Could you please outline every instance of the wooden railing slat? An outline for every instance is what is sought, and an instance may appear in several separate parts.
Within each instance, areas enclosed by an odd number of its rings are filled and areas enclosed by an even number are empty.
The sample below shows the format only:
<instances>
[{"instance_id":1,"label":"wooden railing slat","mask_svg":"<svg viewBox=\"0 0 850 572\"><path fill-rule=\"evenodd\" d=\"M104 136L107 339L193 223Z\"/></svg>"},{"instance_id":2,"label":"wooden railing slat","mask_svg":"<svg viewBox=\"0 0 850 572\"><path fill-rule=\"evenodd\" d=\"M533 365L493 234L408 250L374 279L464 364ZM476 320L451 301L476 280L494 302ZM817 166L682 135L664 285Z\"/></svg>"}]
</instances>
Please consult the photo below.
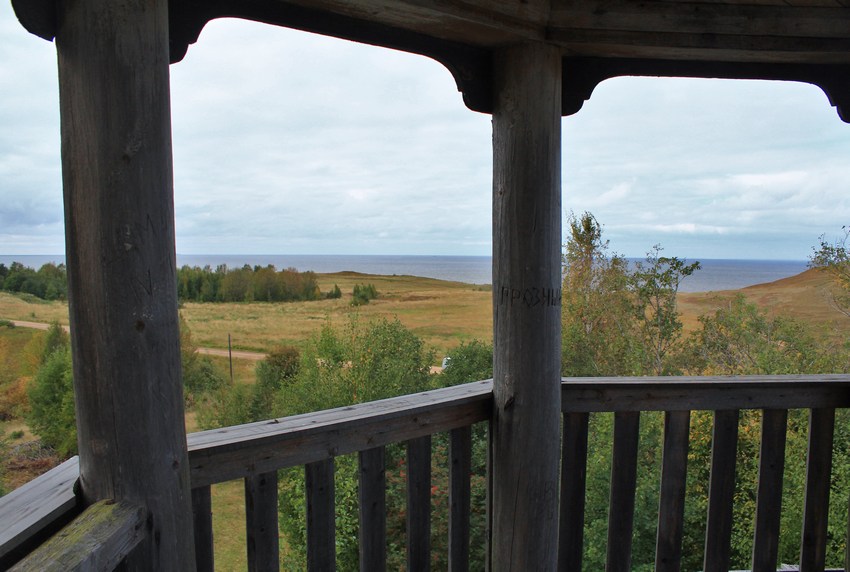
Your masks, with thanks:
<instances>
[{"instance_id":1,"label":"wooden railing slat","mask_svg":"<svg viewBox=\"0 0 850 572\"><path fill-rule=\"evenodd\" d=\"M8 572L97 572L114 570L145 536L146 530L144 525L147 513L144 508L130 503L102 500L90 506L78 517L24 559L11 568Z\"/></svg>"},{"instance_id":2,"label":"wooden railing slat","mask_svg":"<svg viewBox=\"0 0 850 572\"><path fill-rule=\"evenodd\" d=\"M214 572L214 544L212 518L211 486L192 488L192 503L196 562L196 568L198 572Z\"/></svg>"},{"instance_id":3,"label":"wooden railing slat","mask_svg":"<svg viewBox=\"0 0 850 572\"><path fill-rule=\"evenodd\" d=\"M585 413L568 413L564 415L562 447L559 541L559 558L558 569L562 572L582 570L584 520L586 485L588 438L589 414Z\"/></svg>"},{"instance_id":4,"label":"wooden railing slat","mask_svg":"<svg viewBox=\"0 0 850 572\"><path fill-rule=\"evenodd\" d=\"M449 572L468 572L469 568L470 542L470 518L471 496L470 480L472 461L472 428L468 426L456 429L450 431L449 501L449 521L448 556Z\"/></svg>"},{"instance_id":5,"label":"wooden railing slat","mask_svg":"<svg viewBox=\"0 0 850 572\"><path fill-rule=\"evenodd\" d=\"M277 471L245 477L245 497L248 570L252 572L277 572L279 568L279 544Z\"/></svg>"},{"instance_id":6,"label":"wooden railing slat","mask_svg":"<svg viewBox=\"0 0 850 572\"><path fill-rule=\"evenodd\" d=\"M810 413L805 494L800 560L800 572L824 570L827 535L827 521L829 505L829 493L832 462L832 449L834 432L835 410L830 407L820 409L812 409Z\"/></svg>"},{"instance_id":7,"label":"wooden railing slat","mask_svg":"<svg viewBox=\"0 0 850 572\"><path fill-rule=\"evenodd\" d=\"M721 410L714 413L707 522L705 542L704 572L727 572L729 568L735 482L735 475L739 410Z\"/></svg>"},{"instance_id":8,"label":"wooden railing slat","mask_svg":"<svg viewBox=\"0 0 850 572\"><path fill-rule=\"evenodd\" d=\"M335 485L334 481L335 467L333 458L308 464L305 468L307 507L307 571L312 572L333 572L336 568L335 513Z\"/></svg>"},{"instance_id":9,"label":"wooden railing slat","mask_svg":"<svg viewBox=\"0 0 850 572\"><path fill-rule=\"evenodd\" d=\"M407 487L407 571L412 572L427 572L430 568L430 518L431 504L430 500L431 490L431 435L407 441L407 450L408 480Z\"/></svg>"},{"instance_id":10,"label":"wooden railing slat","mask_svg":"<svg viewBox=\"0 0 850 572\"><path fill-rule=\"evenodd\" d=\"M378 572L384 572L386 568L386 489L385 466L385 450L383 446L359 452L359 554L360 570L368 570Z\"/></svg>"},{"instance_id":11,"label":"wooden railing slat","mask_svg":"<svg viewBox=\"0 0 850 572\"><path fill-rule=\"evenodd\" d=\"M690 420L690 411L665 412L661 484L659 507L655 568L656 572L668 571L678 572L681 566L688 456Z\"/></svg>"},{"instance_id":12,"label":"wooden railing slat","mask_svg":"<svg viewBox=\"0 0 850 572\"><path fill-rule=\"evenodd\" d=\"M784 409L768 409L763 411L758 484L752 563L752 570L777 570L784 469L788 411Z\"/></svg>"},{"instance_id":13,"label":"wooden railing slat","mask_svg":"<svg viewBox=\"0 0 850 572\"><path fill-rule=\"evenodd\" d=\"M640 416L640 412L617 412L614 417L614 437L608 526L606 572L629 572L631 568L631 556L636 479Z\"/></svg>"}]
</instances>

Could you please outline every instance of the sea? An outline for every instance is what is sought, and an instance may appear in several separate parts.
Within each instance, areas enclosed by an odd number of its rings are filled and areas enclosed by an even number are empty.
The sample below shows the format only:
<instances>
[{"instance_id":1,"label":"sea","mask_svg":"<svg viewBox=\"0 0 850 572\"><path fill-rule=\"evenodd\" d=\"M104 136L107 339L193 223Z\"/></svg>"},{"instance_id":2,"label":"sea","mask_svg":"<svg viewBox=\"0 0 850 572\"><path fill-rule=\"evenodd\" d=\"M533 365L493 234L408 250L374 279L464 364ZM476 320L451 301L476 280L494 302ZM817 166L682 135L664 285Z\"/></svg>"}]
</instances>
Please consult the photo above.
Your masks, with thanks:
<instances>
[{"instance_id":1,"label":"sea","mask_svg":"<svg viewBox=\"0 0 850 572\"><path fill-rule=\"evenodd\" d=\"M217 266L225 263L229 268L239 268L246 264L252 266L273 264L277 269L289 268L320 273L351 271L367 274L388 275L409 275L476 284L492 284L491 256L389 255L257 255L177 254L177 266ZM771 282L798 274L807 269L807 260L746 260L700 259L701 269L684 279L680 287L680 292L699 292L737 289L752 285ZM36 269L47 262L64 263L64 255L0 255L0 262L8 266L14 261Z\"/></svg>"}]
</instances>

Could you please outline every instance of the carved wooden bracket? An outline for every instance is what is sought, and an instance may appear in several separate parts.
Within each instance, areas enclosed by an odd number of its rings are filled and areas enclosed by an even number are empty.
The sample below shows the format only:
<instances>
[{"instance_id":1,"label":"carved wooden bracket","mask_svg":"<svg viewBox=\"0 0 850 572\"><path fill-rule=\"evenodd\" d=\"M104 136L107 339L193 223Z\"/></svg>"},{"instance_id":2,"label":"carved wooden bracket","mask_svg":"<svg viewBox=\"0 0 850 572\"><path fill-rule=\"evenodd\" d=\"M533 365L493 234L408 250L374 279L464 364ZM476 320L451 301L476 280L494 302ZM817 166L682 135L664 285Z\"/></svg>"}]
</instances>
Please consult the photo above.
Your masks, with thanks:
<instances>
[{"instance_id":1,"label":"carved wooden bracket","mask_svg":"<svg viewBox=\"0 0 850 572\"><path fill-rule=\"evenodd\" d=\"M307 31L363 43L386 47L427 56L443 64L452 74L468 108L483 113L492 113L492 51L487 48L451 41L377 23L276 1L264 0L172 0L169 4L170 28L170 54L172 63L182 60L191 44L196 43L204 26L211 20L224 17L240 18ZM797 81L816 85L823 90L843 121L850 124L850 64L765 63L578 57L566 56L563 61L562 115L577 113L598 84L607 79L623 76L650 76ZM57 0L11 0L19 21L30 32L49 41L54 39L57 27Z\"/></svg>"}]
</instances>

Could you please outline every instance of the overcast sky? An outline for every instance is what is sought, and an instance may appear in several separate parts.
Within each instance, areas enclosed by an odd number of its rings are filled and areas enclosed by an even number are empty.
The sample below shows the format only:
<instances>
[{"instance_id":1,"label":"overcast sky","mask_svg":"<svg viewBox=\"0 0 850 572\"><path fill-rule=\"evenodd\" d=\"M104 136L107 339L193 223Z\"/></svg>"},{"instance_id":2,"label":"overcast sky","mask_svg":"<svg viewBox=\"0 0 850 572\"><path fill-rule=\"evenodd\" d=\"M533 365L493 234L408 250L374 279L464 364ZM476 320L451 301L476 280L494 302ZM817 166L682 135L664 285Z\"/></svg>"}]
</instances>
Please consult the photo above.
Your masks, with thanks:
<instances>
[{"instance_id":1,"label":"overcast sky","mask_svg":"<svg viewBox=\"0 0 850 572\"><path fill-rule=\"evenodd\" d=\"M210 23L182 62L171 66L177 253L490 255L491 249L491 118L466 109L448 70L426 58L248 22L229 20ZM803 84L701 80L625 78L605 81L577 115L563 119L563 213L591 211L601 223L614 251L638 257L659 242L669 255L691 258L806 259L821 233L834 238L850 220L850 125L843 124L819 88ZM0 254L52 254L64 252L59 147L58 91L55 46L23 31L7 2L0 2Z\"/></svg>"}]
</instances>

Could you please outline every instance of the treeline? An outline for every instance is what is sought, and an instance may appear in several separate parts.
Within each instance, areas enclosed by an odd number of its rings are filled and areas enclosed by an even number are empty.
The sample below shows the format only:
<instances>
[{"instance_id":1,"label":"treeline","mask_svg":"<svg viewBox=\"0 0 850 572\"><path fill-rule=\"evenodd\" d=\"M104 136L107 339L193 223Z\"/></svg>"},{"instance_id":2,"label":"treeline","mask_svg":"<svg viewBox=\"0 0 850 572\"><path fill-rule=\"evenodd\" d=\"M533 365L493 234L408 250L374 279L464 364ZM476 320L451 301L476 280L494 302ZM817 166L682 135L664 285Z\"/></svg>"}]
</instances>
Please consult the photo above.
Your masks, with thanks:
<instances>
[{"instance_id":1,"label":"treeline","mask_svg":"<svg viewBox=\"0 0 850 572\"><path fill-rule=\"evenodd\" d=\"M274 265L252 267L247 264L237 269L231 269L224 265L219 265L214 270L208 265L202 268L197 266L192 267L185 265L177 270L178 300L196 302L281 302L317 300L324 297L320 291L315 273L311 271L300 272L292 267L277 271Z\"/></svg>"},{"instance_id":2,"label":"treeline","mask_svg":"<svg viewBox=\"0 0 850 572\"><path fill-rule=\"evenodd\" d=\"M49 263L42 265L38 271L26 266L19 262L12 262L10 266L0 263L0 290L9 292L29 294L45 300L65 300L67 296L67 275L65 265Z\"/></svg>"}]
</instances>

